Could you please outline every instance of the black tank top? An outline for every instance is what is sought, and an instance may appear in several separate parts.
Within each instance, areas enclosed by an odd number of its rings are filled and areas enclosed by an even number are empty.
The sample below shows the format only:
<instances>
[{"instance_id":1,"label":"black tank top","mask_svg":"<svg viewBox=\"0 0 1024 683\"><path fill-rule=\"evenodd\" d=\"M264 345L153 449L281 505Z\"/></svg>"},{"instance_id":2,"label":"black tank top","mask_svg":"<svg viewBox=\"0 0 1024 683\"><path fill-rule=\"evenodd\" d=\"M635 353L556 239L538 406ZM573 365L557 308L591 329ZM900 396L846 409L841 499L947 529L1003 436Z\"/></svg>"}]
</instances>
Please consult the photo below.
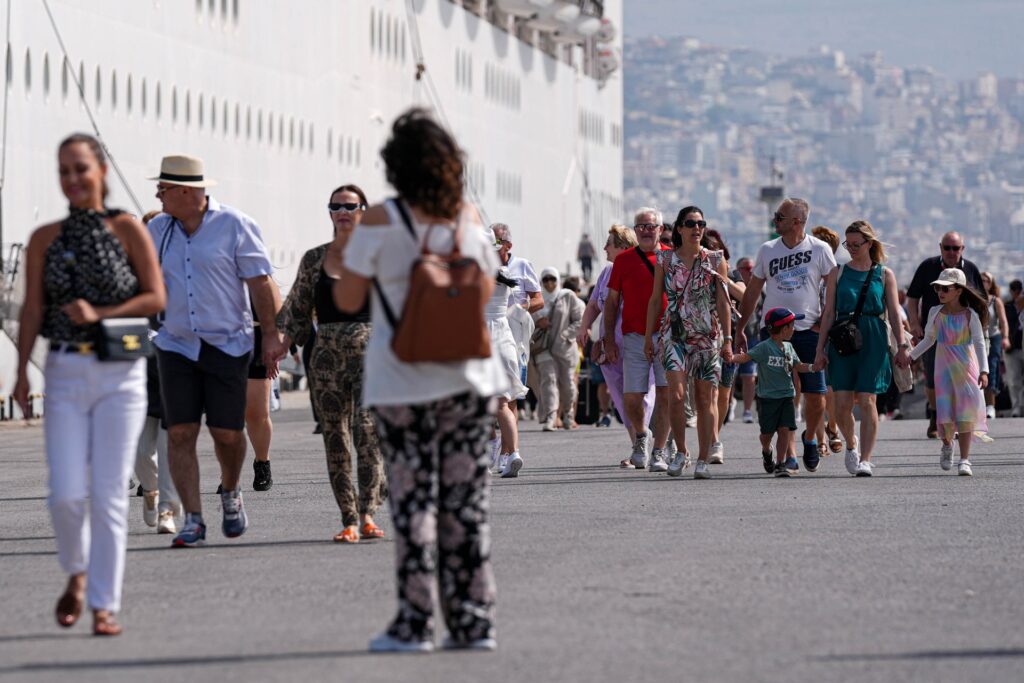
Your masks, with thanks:
<instances>
[{"instance_id":1,"label":"black tank top","mask_svg":"<svg viewBox=\"0 0 1024 683\"><path fill-rule=\"evenodd\" d=\"M333 296L333 289L336 279L329 276L321 266L315 290L314 299L318 325L343 322L352 323L370 323L370 314L369 297L360 311L354 314L344 313L335 306Z\"/></svg>"},{"instance_id":2,"label":"black tank top","mask_svg":"<svg viewBox=\"0 0 1024 683\"><path fill-rule=\"evenodd\" d=\"M139 291L139 283L120 241L106 225L103 218L119 215L121 210L110 210L104 213L72 208L68 217L63 221L61 232L46 250L43 274L45 299L41 334L53 341L85 342L94 340L96 325L75 325L61 309L65 305L80 298L97 307L116 305L136 296Z\"/></svg>"}]
</instances>

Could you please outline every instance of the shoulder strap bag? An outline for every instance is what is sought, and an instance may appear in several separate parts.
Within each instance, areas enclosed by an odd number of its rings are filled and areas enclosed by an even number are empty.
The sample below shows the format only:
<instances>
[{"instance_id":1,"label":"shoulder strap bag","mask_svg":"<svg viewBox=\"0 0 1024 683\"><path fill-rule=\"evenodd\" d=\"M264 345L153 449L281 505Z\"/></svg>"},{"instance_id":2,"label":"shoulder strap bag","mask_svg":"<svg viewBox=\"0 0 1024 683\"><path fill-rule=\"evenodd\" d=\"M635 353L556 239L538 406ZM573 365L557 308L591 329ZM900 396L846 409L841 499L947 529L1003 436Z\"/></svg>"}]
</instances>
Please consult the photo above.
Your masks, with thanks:
<instances>
[{"instance_id":1,"label":"shoulder strap bag","mask_svg":"<svg viewBox=\"0 0 1024 683\"><path fill-rule=\"evenodd\" d=\"M838 355L846 357L855 354L863 347L863 337L858 324L866 298L866 294L877 266L873 265L868 272L861 287L854 313L851 317L834 323L828 333L829 340ZM840 270L840 278L844 271Z\"/></svg>"},{"instance_id":2,"label":"shoulder strap bag","mask_svg":"<svg viewBox=\"0 0 1024 683\"><path fill-rule=\"evenodd\" d=\"M378 280L373 281L385 314L393 330L392 349L398 359L407 363L438 362L452 362L491 357L490 339L484 315L486 300L484 293L490 276L484 272L476 260L462 255L460 244L462 229L458 222L453 235L453 248L449 255L434 254L429 249L429 238L434 226L429 227L420 247L420 254L411 267L408 292L401 318L396 317ZM418 244L410 215L401 200L393 200L394 204L407 230Z\"/></svg>"}]
</instances>

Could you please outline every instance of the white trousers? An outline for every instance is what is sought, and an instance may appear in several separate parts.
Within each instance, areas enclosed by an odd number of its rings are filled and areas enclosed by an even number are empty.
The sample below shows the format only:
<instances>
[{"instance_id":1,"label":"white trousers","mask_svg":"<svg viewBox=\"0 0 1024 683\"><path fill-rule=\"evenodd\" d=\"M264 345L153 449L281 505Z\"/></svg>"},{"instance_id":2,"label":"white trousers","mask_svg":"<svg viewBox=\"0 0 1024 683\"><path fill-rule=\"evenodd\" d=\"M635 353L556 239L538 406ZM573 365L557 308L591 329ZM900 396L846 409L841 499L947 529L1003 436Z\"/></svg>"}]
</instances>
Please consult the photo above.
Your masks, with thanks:
<instances>
[{"instance_id":1,"label":"white trousers","mask_svg":"<svg viewBox=\"0 0 1024 683\"><path fill-rule=\"evenodd\" d=\"M49 475L49 506L56 537L60 564L67 574L87 573L86 597L89 608L119 611L127 542L128 483L147 407L145 360L130 362L100 362L92 355L49 353L45 373L46 386L44 427Z\"/></svg>"},{"instance_id":2,"label":"white trousers","mask_svg":"<svg viewBox=\"0 0 1024 683\"><path fill-rule=\"evenodd\" d=\"M138 443L134 468L141 485L145 491L159 490L159 509L177 512L180 508L180 499L174 485L169 468L167 440L167 432L160 425L161 419L147 415Z\"/></svg>"}]
</instances>

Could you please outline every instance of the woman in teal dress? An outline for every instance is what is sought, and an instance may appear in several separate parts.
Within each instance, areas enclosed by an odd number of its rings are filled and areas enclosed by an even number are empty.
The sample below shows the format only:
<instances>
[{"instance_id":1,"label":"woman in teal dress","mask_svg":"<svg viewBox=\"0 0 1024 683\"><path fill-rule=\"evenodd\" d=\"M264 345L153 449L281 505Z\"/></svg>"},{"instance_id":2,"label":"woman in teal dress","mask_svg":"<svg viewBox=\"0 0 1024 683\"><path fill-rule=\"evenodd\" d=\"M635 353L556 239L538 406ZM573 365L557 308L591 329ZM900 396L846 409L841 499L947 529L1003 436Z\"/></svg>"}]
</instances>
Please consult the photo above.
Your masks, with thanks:
<instances>
[{"instance_id":1,"label":"woman in teal dress","mask_svg":"<svg viewBox=\"0 0 1024 683\"><path fill-rule=\"evenodd\" d=\"M844 246L850 254L851 262L829 274L826 284L826 304L823 312L815 367L820 368L827 365L830 383L835 394L836 420L846 442L846 467L851 475L872 476L871 456L876 440L878 425L876 395L886 393L893 375L889 357L888 326L883 316L887 313L890 320L899 321L897 288L894 273L884 265L885 250L868 221L856 221L846 228ZM852 317L866 277L869 283L858 326L863 338L863 347L850 356L840 356L828 341L828 333L834 323ZM898 322L894 329L899 347L896 362L902 365L909 364L908 345ZM861 423L859 444L855 431L853 408L855 403L860 407Z\"/></svg>"}]
</instances>

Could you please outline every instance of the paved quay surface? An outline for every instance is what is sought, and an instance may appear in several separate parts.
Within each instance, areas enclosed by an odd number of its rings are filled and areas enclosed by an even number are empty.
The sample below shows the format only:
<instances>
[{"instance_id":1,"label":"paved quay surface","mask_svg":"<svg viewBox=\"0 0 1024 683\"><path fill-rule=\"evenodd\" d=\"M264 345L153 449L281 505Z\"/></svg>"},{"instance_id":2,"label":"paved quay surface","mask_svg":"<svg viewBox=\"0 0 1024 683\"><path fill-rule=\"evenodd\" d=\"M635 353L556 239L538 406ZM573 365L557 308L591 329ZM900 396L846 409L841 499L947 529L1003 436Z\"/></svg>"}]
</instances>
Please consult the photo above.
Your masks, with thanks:
<instances>
[{"instance_id":1,"label":"paved quay surface","mask_svg":"<svg viewBox=\"0 0 1024 683\"><path fill-rule=\"evenodd\" d=\"M266 493L251 492L251 465L244 477L250 530L232 542L220 535L215 462L208 438L201 440L204 505L211 532L203 549L174 550L141 521L141 498L132 498L122 638L90 637L91 615L71 630L58 629L51 613L66 580L59 568L46 503L46 473L40 428L0 427L0 679L15 681L322 681L787 681L1020 681L1024 676L1024 504L1024 418L992 421L993 444L976 446L974 478L960 478L938 468L938 442L924 439L924 421L883 422L874 479L847 476L840 455L825 461L819 472L781 481L763 475L754 425L732 424L723 432L728 456L709 482L618 469L627 439L618 428L544 434L531 425L521 439L526 465L517 480L495 480L493 491L493 554L499 589L499 650L495 653L438 653L425 656L369 655L366 641L384 626L394 610L391 527L386 511L378 517L390 538L348 547L329 541L340 526L321 451L300 393L275 417L274 488Z\"/></svg>"}]
</instances>

